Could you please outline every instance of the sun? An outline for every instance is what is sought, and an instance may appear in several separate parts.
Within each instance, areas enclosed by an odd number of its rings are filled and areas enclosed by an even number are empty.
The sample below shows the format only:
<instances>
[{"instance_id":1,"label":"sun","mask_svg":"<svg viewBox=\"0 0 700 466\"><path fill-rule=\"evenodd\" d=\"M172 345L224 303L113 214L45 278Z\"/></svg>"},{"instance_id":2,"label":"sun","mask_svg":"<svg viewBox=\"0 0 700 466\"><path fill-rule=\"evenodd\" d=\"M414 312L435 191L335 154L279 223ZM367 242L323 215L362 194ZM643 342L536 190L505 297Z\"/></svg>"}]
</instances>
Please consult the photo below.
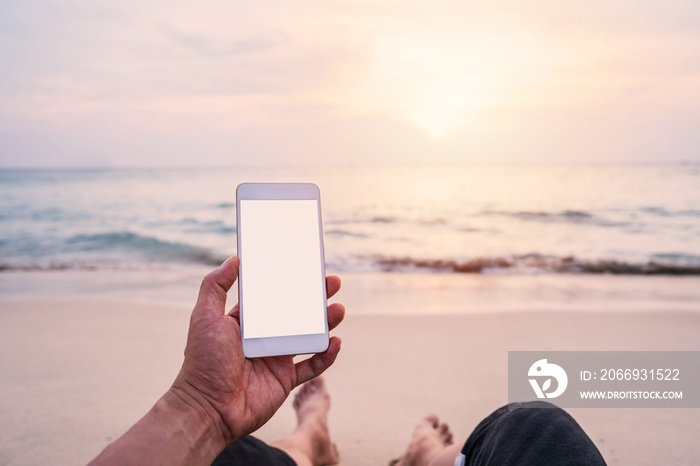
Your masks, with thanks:
<instances>
[{"instance_id":1,"label":"sun","mask_svg":"<svg viewBox=\"0 0 700 466\"><path fill-rule=\"evenodd\" d=\"M366 76L366 85L364 90L374 97L372 104L390 108L393 113L422 130L432 139L443 139L472 120L482 97L483 78L477 63L473 63L469 56L462 55L455 49L453 41L448 37L432 34L414 35L408 36L401 35L376 39L372 49L372 64Z\"/></svg>"},{"instance_id":2,"label":"sun","mask_svg":"<svg viewBox=\"0 0 700 466\"><path fill-rule=\"evenodd\" d=\"M531 60L538 59L530 41L512 33L496 34L492 31L458 31L428 30L419 32L413 31L376 37L371 44L369 65L362 84L355 95L355 105L390 113L422 130L429 137L436 140L449 138L453 134L478 124L480 115L485 108L513 94L512 89L520 85Z\"/></svg>"},{"instance_id":3,"label":"sun","mask_svg":"<svg viewBox=\"0 0 700 466\"><path fill-rule=\"evenodd\" d=\"M460 127L466 125L476 110L476 103L479 97L469 89L463 83L450 78L436 78L415 89L404 100L404 118L426 132L432 139L443 139Z\"/></svg>"}]
</instances>

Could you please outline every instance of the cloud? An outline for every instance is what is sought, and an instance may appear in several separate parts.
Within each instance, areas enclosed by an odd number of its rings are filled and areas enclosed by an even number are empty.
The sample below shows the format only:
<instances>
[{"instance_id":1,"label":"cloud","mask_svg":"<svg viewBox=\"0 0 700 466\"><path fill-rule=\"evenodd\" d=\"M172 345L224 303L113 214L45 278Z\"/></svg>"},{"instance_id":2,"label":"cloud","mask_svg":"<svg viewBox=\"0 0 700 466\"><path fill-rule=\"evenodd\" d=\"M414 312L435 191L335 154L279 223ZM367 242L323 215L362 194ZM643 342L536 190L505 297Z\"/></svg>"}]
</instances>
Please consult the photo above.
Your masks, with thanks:
<instances>
[{"instance_id":1,"label":"cloud","mask_svg":"<svg viewBox=\"0 0 700 466\"><path fill-rule=\"evenodd\" d=\"M279 47L289 40L281 33L274 34L269 37L263 37L251 38L243 40L217 40L201 35L190 34L180 31L172 29L165 29L164 34L168 36L178 45L185 49L192 51L197 57L209 57L220 58L252 54L269 51Z\"/></svg>"},{"instance_id":2,"label":"cloud","mask_svg":"<svg viewBox=\"0 0 700 466\"><path fill-rule=\"evenodd\" d=\"M670 147L678 158L698 157L692 123L700 114L700 32L694 26L700 6L690 2L593 1L583 4L537 0L525 3L512 0L477 4L439 0L425 4L393 0L329 2L319 0L262 2L133 0L106 3L38 0L7 0L0 5L0 57L5 67L0 76L0 165L113 163L121 165L200 162L202 150L221 163L349 163L359 160L379 163L428 162L635 160L667 160Z\"/></svg>"}]
</instances>

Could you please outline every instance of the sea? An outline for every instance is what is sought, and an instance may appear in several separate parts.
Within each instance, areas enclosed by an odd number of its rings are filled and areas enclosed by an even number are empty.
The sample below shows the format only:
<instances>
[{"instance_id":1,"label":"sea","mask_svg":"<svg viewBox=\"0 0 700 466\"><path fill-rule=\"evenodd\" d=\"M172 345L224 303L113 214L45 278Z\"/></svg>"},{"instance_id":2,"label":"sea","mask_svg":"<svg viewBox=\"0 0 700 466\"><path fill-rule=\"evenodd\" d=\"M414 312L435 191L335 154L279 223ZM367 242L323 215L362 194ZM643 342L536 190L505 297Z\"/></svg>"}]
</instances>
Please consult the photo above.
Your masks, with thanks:
<instances>
[{"instance_id":1,"label":"sea","mask_svg":"<svg viewBox=\"0 0 700 466\"><path fill-rule=\"evenodd\" d=\"M558 283L563 293L575 283L610 283L610 277L620 277L630 293L642 285L634 278L659 277L665 288L677 290L669 299L700 310L697 290L700 283L700 166L534 166L516 167L406 166L348 167L253 167L225 168L0 170L0 294L9 295L36 290L25 284L40 276L61 281L61 274L76 271L111 278L117 271L122 282L142 283L144 275L211 269L236 252L235 189L241 182L311 182L320 186L327 272L357 277L358 283L367 283L380 277L403 277L409 282L445 283L449 276L496 280L506 288L517 282ZM458 288L465 278L453 278L450 286Z\"/></svg>"}]
</instances>

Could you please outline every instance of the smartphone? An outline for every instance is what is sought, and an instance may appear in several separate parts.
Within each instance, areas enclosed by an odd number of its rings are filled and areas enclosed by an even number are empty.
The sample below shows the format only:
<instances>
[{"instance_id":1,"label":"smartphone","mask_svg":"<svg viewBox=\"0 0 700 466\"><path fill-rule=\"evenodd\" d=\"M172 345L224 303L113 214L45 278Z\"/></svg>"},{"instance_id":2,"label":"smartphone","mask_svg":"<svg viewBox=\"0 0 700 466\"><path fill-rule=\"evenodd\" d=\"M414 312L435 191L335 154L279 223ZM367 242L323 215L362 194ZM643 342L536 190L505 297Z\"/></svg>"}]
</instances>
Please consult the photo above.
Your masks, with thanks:
<instances>
[{"instance_id":1,"label":"smartphone","mask_svg":"<svg viewBox=\"0 0 700 466\"><path fill-rule=\"evenodd\" d=\"M242 183L236 189L238 256L240 260L238 284L239 288L240 319L244 354L247 358L314 353L325 351L329 345L323 238L320 197L320 191L314 183Z\"/></svg>"}]
</instances>

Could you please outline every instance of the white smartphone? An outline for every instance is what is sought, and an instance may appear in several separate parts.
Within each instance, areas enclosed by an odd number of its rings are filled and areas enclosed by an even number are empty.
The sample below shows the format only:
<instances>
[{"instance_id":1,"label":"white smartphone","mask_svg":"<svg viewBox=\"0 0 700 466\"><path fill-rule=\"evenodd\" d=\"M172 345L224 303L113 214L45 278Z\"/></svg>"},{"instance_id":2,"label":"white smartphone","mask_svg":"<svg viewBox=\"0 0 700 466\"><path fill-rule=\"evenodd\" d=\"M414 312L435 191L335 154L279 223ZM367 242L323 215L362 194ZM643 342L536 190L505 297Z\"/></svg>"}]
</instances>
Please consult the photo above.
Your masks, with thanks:
<instances>
[{"instance_id":1,"label":"white smartphone","mask_svg":"<svg viewBox=\"0 0 700 466\"><path fill-rule=\"evenodd\" d=\"M317 185L304 183L242 183L237 188L237 241L240 266L238 279L241 329L244 354L249 358L270 356L315 353L325 351L329 344L327 316L327 303L320 193Z\"/></svg>"}]
</instances>

